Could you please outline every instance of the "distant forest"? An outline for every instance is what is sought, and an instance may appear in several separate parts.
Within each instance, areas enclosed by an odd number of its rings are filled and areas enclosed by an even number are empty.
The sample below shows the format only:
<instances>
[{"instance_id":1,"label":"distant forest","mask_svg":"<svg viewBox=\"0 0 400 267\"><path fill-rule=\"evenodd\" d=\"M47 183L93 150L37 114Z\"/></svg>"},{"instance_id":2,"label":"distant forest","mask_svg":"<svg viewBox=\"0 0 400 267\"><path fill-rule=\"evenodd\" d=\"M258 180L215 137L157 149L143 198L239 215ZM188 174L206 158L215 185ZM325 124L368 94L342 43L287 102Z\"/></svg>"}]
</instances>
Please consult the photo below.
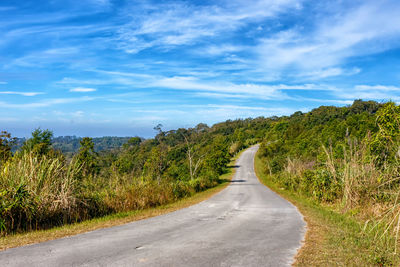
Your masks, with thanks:
<instances>
[{"instance_id":1,"label":"distant forest","mask_svg":"<svg viewBox=\"0 0 400 267\"><path fill-rule=\"evenodd\" d=\"M61 136L52 138L52 146L55 150L59 150L63 153L70 154L78 152L80 146L80 142L82 139L82 137L72 136ZM116 149L120 148L129 141L130 137L124 137L107 136L101 137L92 138L94 145L94 151L98 152L108 150ZM25 138L16 138L16 144L13 148L13 152L14 152L23 146L27 139Z\"/></svg>"}]
</instances>

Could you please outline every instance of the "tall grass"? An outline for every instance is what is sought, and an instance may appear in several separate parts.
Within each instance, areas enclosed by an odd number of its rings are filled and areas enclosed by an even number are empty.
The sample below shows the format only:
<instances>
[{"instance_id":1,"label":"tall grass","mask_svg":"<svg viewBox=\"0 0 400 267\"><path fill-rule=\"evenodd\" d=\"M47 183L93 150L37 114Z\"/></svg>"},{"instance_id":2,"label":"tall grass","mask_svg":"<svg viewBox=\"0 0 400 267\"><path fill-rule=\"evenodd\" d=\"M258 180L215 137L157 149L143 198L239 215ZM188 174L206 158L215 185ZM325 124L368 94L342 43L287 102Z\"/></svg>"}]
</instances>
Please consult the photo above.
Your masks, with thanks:
<instances>
[{"instance_id":1,"label":"tall grass","mask_svg":"<svg viewBox=\"0 0 400 267\"><path fill-rule=\"evenodd\" d=\"M17 156L8 161L1 167L0 176L0 181L1 199L0 203L1 221L1 228L2 232L16 231L22 229L30 230L37 229L40 224L43 227L53 224L76 220L79 216L76 214L78 181L76 177L81 167L73 160L69 165L56 158L36 157L32 154L26 153Z\"/></svg>"},{"instance_id":2,"label":"tall grass","mask_svg":"<svg viewBox=\"0 0 400 267\"><path fill-rule=\"evenodd\" d=\"M379 166L370 151L368 137L362 143L354 139L347 138L347 142L342 147L340 153L329 147L321 146L321 152L318 158L318 162L306 160L287 158L286 165L281 172L272 174L268 168L263 172L270 173L270 178L281 187L297 192L302 195L312 198L322 203L326 203L337 208L340 212L349 214L360 220L360 223L365 223L364 230L375 233L376 240L381 246L397 253L400 234L400 163L397 157L393 163L386 162L383 166ZM268 158L265 158L264 166L268 166Z\"/></svg>"},{"instance_id":3,"label":"tall grass","mask_svg":"<svg viewBox=\"0 0 400 267\"><path fill-rule=\"evenodd\" d=\"M359 218L365 221L364 231L374 232L376 241L389 250L394 250L396 254L398 250L400 223L400 209L399 196L400 182L399 165L397 161L393 164L385 163L382 167L378 167L375 161L375 158L371 156L368 144L368 139L361 143L348 138L348 144L344 148L343 158L336 158L335 162L332 160L327 160L326 164L333 177L333 172L338 173L339 184L342 191L341 203L343 212L355 210ZM328 159L333 159L334 157L332 152L324 149Z\"/></svg>"},{"instance_id":4,"label":"tall grass","mask_svg":"<svg viewBox=\"0 0 400 267\"><path fill-rule=\"evenodd\" d=\"M44 229L64 224L76 222L117 212L153 207L171 202L194 193L216 185L218 181L211 179L195 179L187 182L164 179L160 182L140 177L134 177L128 174L122 175L112 172L106 175L96 175L82 176L82 166L75 160L68 162L62 159L43 156L39 157L31 153L24 153L15 156L0 167L0 227L1 235L17 232Z\"/></svg>"}]
</instances>

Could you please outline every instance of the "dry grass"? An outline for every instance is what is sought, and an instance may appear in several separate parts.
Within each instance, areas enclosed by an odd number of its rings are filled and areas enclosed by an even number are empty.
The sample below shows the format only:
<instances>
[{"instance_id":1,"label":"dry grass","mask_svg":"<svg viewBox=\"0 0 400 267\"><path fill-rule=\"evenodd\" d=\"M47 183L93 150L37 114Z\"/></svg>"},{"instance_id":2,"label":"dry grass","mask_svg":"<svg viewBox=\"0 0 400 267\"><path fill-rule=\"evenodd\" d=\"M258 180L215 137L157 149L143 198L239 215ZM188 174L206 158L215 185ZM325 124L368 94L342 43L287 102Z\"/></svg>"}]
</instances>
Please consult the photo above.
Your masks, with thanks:
<instances>
[{"instance_id":1,"label":"dry grass","mask_svg":"<svg viewBox=\"0 0 400 267\"><path fill-rule=\"evenodd\" d=\"M363 223L356 220L350 216L337 211L337 207L333 205L322 205L311 199L308 199L290 191L284 189L270 179L264 172L264 167L262 162L256 155L255 162L255 169L260 181L295 205L303 215L307 225L307 231L303 245L299 250L294 262L293 266L398 266L400 259L393 251L384 240L377 240L373 231L363 231Z\"/></svg>"},{"instance_id":2,"label":"dry grass","mask_svg":"<svg viewBox=\"0 0 400 267\"><path fill-rule=\"evenodd\" d=\"M215 187L199 193L187 198L182 199L170 204L164 205L154 208L119 213L74 224L65 225L47 230L34 231L26 233L10 235L0 238L0 251L10 248L47 241L70 236L90 231L119 225L152 217L161 215L194 205L211 197L227 187L235 172L235 168L229 168L228 172L220 177L224 182ZM239 156L239 154L231 161L230 166L233 166L236 160Z\"/></svg>"},{"instance_id":3,"label":"dry grass","mask_svg":"<svg viewBox=\"0 0 400 267\"><path fill-rule=\"evenodd\" d=\"M193 196L178 201L174 203L154 208L129 212L124 212L99 218L86 221L79 223L67 225L47 230L36 231L20 234L11 235L1 238L0 239L0 250L2 250L14 247L47 241L74 235L98 229L110 227L148 218L164 214L196 204L210 197L225 188L228 184L228 181L216 187L210 189L203 192L198 193Z\"/></svg>"},{"instance_id":4,"label":"dry grass","mask_svg":"<svg viewBox=\"0 0 400 267\"><path fill-rule=\"evenodd\" d=\"M75 159L67 163L62 157L38 156L33 153L17 153L13 158L0 166L0 236L37 230L43 230L63 225L76 223L117 213L150 208L174 202L179 199L187 197L199 192L218 185L218 180L216 175L198 177L189 181L184 181L163 177L162 181L156 180L149 177L137 177L130 174L122 175L113 170L104 174L82 175L81 167Z\"/></svg>"}]
</instances>

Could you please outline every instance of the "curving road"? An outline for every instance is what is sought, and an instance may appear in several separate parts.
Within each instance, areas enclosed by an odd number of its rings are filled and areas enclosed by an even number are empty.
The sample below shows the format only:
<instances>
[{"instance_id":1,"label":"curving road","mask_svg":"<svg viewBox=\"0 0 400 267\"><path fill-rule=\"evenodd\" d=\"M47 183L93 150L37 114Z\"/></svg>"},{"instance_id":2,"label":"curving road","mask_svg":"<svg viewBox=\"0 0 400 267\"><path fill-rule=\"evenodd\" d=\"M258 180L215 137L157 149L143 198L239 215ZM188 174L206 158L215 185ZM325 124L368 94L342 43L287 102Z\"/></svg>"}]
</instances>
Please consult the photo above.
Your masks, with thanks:
<instances>
[{"instance_id":1,"label":"curving road","mask_svg":"<svg viewBox=\"0 0 400 267\"><path fill-rule=\"evenodd\" d=\"M6 250L0 253L0 266L7 266L186 266L290 266L304 236L305 226L302 216L294 206L261 184L254 173L253 162L258 146L254 146L245 151L237 161L237 171L231 184L225 189L208 200L184 209L164 215L115 227L98 230L75 236L23 247Z\"/></svg>"}]
</instances>

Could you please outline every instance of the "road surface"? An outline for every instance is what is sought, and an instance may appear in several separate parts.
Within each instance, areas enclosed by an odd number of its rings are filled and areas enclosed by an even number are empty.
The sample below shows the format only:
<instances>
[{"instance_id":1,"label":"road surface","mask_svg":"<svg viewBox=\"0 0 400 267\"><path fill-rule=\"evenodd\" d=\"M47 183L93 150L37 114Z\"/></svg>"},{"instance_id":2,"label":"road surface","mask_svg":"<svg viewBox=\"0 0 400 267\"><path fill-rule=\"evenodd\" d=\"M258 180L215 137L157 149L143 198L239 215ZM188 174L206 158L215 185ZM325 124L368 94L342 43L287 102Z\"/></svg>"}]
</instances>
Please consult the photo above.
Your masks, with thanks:
<instances>
[{"instance_id":1,"label":"road surface","mask_svg":"<svg viewBox=\"0 0 400 267\"><path fill-rule=\"evenodd\" d=\"M237 171L230 185L225 189L211 198L196 205L164 215L123 225L42 243L7 250L0 253L0 266L166 266L288 266L292 263L297 250L301 245L305 231L305 223L302 216L294 206L277 195L259 182L254 172L253 163L258 146L254 146L243 152L236 164Z\"/></svg>"}]
</instances>

